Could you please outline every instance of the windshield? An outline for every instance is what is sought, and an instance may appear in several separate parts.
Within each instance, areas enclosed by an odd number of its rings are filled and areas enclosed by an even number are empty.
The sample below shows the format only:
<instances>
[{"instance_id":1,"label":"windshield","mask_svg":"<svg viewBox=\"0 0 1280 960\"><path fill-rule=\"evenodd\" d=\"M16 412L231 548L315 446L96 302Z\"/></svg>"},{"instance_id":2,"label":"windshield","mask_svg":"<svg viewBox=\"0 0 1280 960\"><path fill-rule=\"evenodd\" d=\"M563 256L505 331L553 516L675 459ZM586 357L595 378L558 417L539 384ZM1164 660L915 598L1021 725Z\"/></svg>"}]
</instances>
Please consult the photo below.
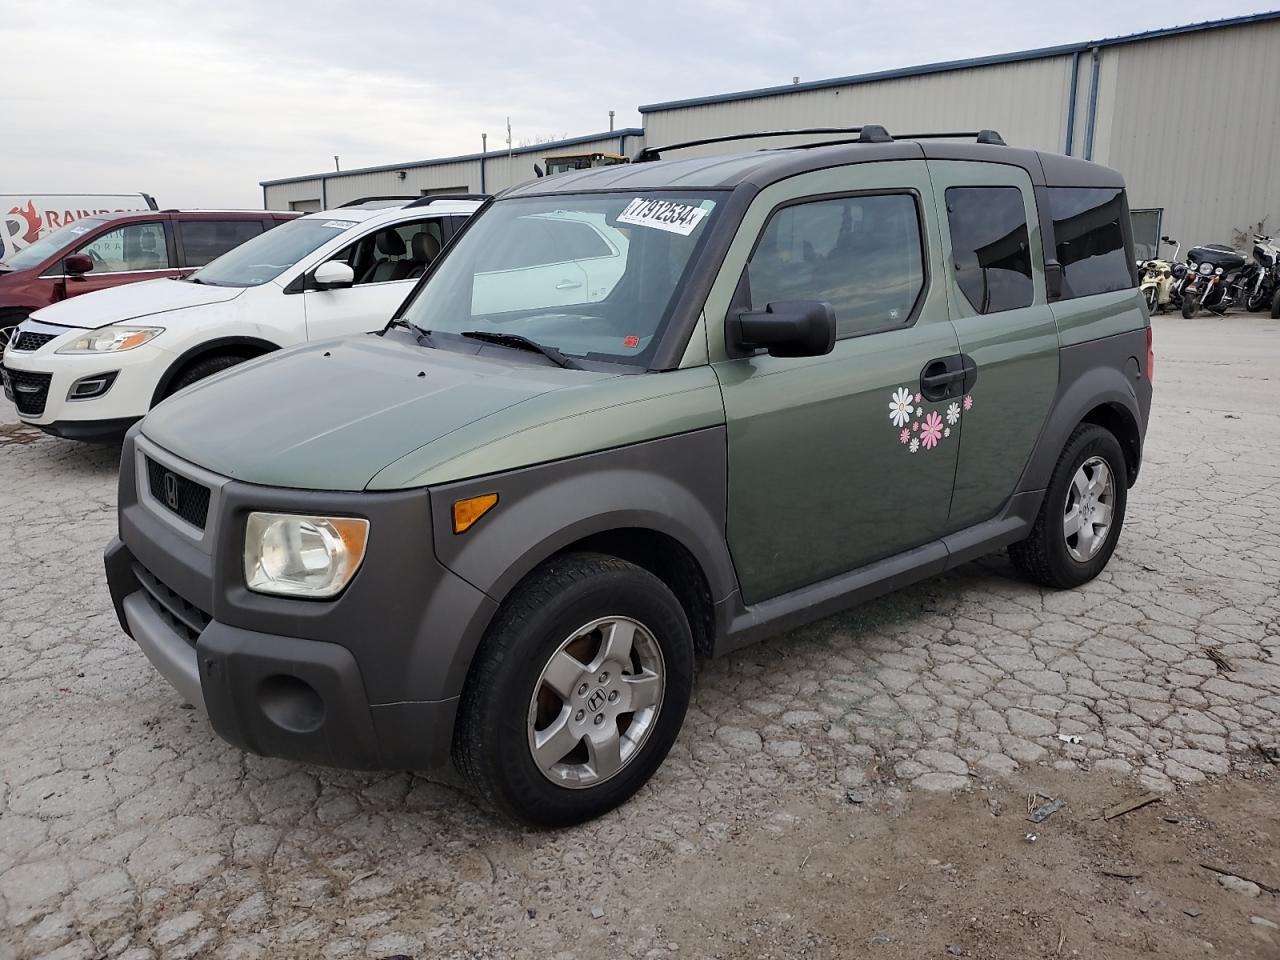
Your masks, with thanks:
<instances>
[{"instance_id":1,"label":"windshield","mask_svg":"<svg viewBox=\"0 0 1280 960\"><path fill-rule=\"evenodd\" d=\"M189 277L189 281L218 286L247 287L257 286L272 280L328 241L357 225L358 221L316 217L292 220L249 240L216 259Z\"/></svg>"},{"instance_id":2,"label":"windshield","mask_svg":"<svg viewBox=\"0 0 1280 960\"><path fill-rule=\"evenodd\" d=\"M7 258L4 262L4 266L16 270L32 269L39 266L53 256L72 246L82 237L107 222L104 218L83 218L52 232Z\"/></svg>"},{"instance_id":3,"label":"windshield","mask_svg":"<svg viewBox=\"0 0 1280 960\"><path fill-rule=\"evenodd\" d=\"M716 200L677 193L540 196L498 201L472 223L406 308L402 318L430 333L516 335L580 359L646 364L656 346L683 276L714 215Z\"/></svg>"}]
</instances>

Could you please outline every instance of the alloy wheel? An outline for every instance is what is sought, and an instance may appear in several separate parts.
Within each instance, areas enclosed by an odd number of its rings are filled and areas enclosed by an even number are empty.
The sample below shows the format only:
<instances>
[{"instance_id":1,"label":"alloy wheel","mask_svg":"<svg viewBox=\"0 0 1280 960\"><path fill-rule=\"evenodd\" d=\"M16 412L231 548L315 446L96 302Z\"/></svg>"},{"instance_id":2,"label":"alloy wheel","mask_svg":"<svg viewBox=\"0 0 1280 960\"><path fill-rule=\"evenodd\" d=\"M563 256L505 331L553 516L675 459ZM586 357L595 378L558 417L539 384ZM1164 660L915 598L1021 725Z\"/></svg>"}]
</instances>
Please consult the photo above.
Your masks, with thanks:
<instances>
[{"instance_id":1,"label":"alloy wheel","mask_svg":"<svg viewBox=\"0 0 1280 960\"><path fill-rule=\"evenodd\" d=\"M1103 548L1111 528L1115 496L1114 476L1106 460L1096 456L1088 459L1079 467L1071 481L1064 510L1063 528L1067 549L1072 558L1081 563L1088 562Z\"/></svg>"}]
</instances>

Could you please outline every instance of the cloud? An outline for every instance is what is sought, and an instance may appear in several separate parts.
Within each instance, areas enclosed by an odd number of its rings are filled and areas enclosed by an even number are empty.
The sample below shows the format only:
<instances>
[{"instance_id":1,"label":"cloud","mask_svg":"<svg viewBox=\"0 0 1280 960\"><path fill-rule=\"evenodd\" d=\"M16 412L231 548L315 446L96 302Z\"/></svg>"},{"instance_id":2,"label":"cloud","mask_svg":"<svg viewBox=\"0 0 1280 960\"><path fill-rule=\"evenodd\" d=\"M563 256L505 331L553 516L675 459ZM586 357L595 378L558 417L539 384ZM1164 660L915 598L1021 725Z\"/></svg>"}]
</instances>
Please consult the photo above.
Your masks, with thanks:
<instances>
[{"instance_id":1,"label":"cloud","mask_svg":"<svg viewBox=\"0 0 1280 960\"><path fill-rule=\"evenodd\" d=\"M741 0L651 0L630 4L404 3L313 0L304 5L230 0L217 4L172 0L139 0L129 5L67 0L53 7L33 0L6 0L0 36L0 191L150 191L166 206L259 206L258 180L327 170L338 153L345 168L473 152L487 131L491 149L500 147L510 115L516 139L605 130L608 109L616 109L618 126L639 125L638 104L834 76L1126 33L1201 18L1200 6L1181 0L1137 11L1098 0L1078 0L1067 23L1056 7L1001 0L977 7L908 0L878 6L814 0L804 4L763 4ZM1213 15L1226 16L1262 8L1257 4L1230 4Z\"/></svg>"}]
</instances>

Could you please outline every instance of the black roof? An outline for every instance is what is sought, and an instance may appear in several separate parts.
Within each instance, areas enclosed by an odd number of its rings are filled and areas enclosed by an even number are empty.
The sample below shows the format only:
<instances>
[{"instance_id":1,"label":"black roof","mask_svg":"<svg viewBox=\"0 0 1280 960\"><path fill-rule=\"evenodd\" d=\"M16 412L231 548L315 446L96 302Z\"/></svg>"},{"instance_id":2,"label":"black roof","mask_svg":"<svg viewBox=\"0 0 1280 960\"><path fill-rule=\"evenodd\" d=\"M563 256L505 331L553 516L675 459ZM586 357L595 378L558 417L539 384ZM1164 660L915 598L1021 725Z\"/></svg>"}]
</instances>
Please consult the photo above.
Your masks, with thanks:
<instances>
[{"instance_id":1,"label":"black roof","mask_svg":"<svg viewBox=\"0 0 1280 960\"><path fill-rule=\"evenodd\" d=\"M570 172L517 185L500 194L502 198L562 193L676 189L724 190L746 184L761 189L780 180L810 171L863 162L930 158L987 162L1017 166L1026 170L1034 185L1099 187L1123 187L1123 177L1113 169L1077 158L1016 147L971 142L919 141L900 139L885 143L843 143L820 146L784 148L634 163Z\"/></svg>"}]
</instances>

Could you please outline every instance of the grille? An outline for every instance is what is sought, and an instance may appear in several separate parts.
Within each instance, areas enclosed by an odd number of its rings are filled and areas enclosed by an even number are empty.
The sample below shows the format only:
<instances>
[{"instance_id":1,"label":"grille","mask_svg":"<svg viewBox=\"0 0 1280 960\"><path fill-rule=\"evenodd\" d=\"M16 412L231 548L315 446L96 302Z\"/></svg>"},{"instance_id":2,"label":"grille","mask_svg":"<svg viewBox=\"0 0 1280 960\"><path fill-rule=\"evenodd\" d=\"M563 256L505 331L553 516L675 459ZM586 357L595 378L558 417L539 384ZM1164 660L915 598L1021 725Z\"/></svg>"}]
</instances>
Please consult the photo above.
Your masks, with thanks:
<instances>
[{"instance_id":1,"label":"grille","mask_svg":"<svg viewBox=\"0 0 1280 960\"><path fill-rule=\"evenodd\" d=\"M147 456L146 460L150 492L154 499L185 521L202 530L205 528L210 501L210 489L171 470Z\"/></svg>"},{"instance_id":2,"label":"grille","mask_svg":"<svg viewBox=\"0 0 1280 960\"><path fill-rule=\"evenodd\" d=\"M147 593L149 601L157 614L189 644L194 646L200 635L212 620L211 616L176 593L140 564L135 563L133 568L136 577Z\"/></svg>"},{"instance_id":3,"label":"grille","mask_svg":"<svg viewBox=\"0 0 1280 960\"><path fill-rule=\"evenodd\" d=\"M33 352L56 338L57 334L50 334L19 330L11 341L9 349L20 352Z\"/></svg>"},{"instance_id":4,"label":"grille","mask_svg":"<svg viewBox=\"0 0 1280 960\"><path fill-rule=\"evenodd\" d=\"M12 399L20 413L32 416L38 416L44 412L49 391L52 375L47 373L35 373L4 368L4 377L7 389L12 391Z\"/></svg>"}]
</instances>

